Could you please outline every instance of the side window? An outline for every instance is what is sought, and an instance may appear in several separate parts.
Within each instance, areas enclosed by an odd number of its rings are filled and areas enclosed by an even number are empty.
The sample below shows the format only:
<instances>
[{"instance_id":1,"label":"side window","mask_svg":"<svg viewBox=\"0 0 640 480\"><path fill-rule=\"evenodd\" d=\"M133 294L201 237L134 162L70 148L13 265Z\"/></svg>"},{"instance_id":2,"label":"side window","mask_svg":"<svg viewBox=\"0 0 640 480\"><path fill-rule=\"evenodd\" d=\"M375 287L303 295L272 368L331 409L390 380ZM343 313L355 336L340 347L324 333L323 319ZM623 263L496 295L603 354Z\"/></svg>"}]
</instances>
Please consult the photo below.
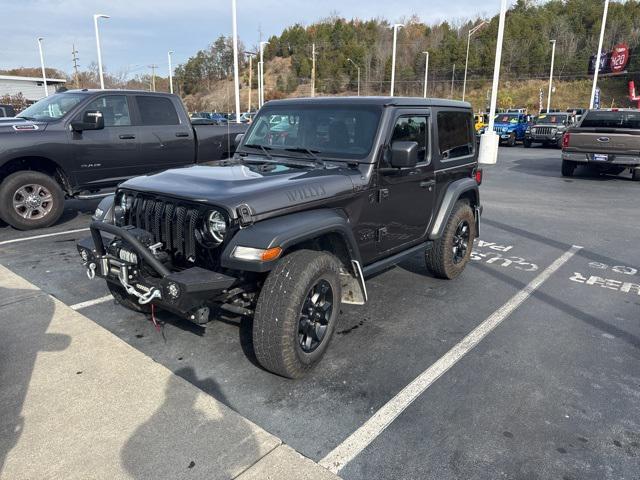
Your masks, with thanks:
<instances>
[{"instance_id":1,"label":"side window","mask_svg":"<svg viewBox=\"0 0 640 480\"><path fill-rule=\"evenodd\" d=\"M99 98L91 102L85 107L84 111L93 110L97 110L103 113L105 127L124 126L131 126L131 120L126 96L122 95L107 95Z\"/></svg>"},{"instance_id":2,"label":"side window","mask_svg":"<svg viewBox=\"0 0 640 480\"><path fill-rule=\"evenodd\" d=\"M148 126L151 125L179 125L179 119L174 106L169 98L154 96L135 96L141 118L142 125Z\"/></svg>"},{"instance_id":3,"label":"side window","mask_svg":"<svg viewBox=\"0 0 640 480\"><path fill-rule=\"evenodd\" d=\"M397 120L392 133L391 143L398 141L418 142L418 162L424 162L428 157L427 149L428 145L428 122L426 116L404 116Z\"/></svg>"},{"instance_id":4,"label":"side window","mask_svg":"<svg viewBox=\"0 0 640 480\"><path fill-rule=\"evenodd\" d=\"M438 138L440 154L443 159L451 159L472 154L475 142L472 125L472 118L471 114L466 112L446 111L441 111L437 113L438 133Z\"/></svg>"}]
</instances>

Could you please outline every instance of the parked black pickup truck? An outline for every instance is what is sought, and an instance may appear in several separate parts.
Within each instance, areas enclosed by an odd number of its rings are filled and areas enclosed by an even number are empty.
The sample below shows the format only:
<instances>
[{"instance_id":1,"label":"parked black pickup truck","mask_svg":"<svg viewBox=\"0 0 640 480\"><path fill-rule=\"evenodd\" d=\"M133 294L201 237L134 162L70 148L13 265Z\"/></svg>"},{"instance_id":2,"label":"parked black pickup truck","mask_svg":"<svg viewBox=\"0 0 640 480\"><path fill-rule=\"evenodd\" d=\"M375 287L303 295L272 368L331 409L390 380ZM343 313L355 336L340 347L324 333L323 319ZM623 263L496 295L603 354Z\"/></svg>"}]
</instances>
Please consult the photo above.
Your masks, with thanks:
<instances>
[{"instance_id":1,"label":"parked black pickup truck","mask_svg":"<svg viewBox=\"0 0 640 480\"><path fill-rule=\"evenodd\" d=\"M431 99L375 97L296 99L268 102L259 112L232 159L135 178L121 184L115 196L102 201L91 224L91 235L77 243L80 256L90 278L103 277L119 304L140 312L150 312L153 304L202 325L221 311L253 317L253 344L258 361L268 370L287 377L300 377L321 359L335 330L341 303L362 304L368 299L365 278L387 268L412 255L422 254L428 270L437 278L457 278L469 260L474 239L478 234L481 209L478 186L483 173L477 167L472 108L469 103Z\"/></svg>"},{"instance_id":2,"label":"parked black pickup truck","mask_svg":"<svg viewBox=\"0 0 640 480\"><path fill-rule=\"evenodd\" d=\"M193 127L180 99L175 95L137 91L109 90L72 90L49 96L26 109L15 118L0 120L0 218L15 228L31 229L49 226L57 221L63 211L64 199L114 186L128 178L165 169L225 158L233 152L235 135L247 129L244 125L231 124L221 127L206 125Z\"/></svg>"}]
</instances>

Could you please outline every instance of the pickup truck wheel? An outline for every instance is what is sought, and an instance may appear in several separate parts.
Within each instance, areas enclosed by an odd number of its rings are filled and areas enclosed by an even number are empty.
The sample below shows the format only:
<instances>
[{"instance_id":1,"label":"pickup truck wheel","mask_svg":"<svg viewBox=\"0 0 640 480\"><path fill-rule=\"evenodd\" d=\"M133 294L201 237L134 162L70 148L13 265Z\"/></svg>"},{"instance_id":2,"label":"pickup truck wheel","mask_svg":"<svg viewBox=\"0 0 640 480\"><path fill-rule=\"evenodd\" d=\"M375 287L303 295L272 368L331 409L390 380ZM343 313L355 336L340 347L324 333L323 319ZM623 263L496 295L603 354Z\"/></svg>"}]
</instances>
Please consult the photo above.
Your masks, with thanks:
<instances>
[{"instance_id":1,"label":"pickup truck wheel","mask_svg":"<svg viewBox=\"0 0 640 480\"><path fill-rule=\"evenodd\" d=\"M568 160L562 160L561 172L563 177L569 177L573 176L575 168L576 168L576 162Z\"/></svg>"},{"instance_id":2,"label":"pickup truck wheel","mask_svg":"<svg viewBox=\"0 0 640 480\"><path fill-rule=\"evenodd\" d=\"M532 141L529 139L524 139L523 142L523 146L526 148L530 148L532 145Z\"/></svg>"},{"instance_id":3,"label":"pickup truck wheel","mask_svg":"<svg viewBox=\"0 0 640 480\"><path fill-rule=\"evenodd\" d=\"M425 257L427 269L436 277L446 279L453 279L460 275L469 261L474 241L477 235L475 218L471 206L465 201L458 201L452 210L442 235L426 253Z\"/></svg>"},{"instance_id":4,"label":"pickup truck wheel","mask_svg":"<svg viewBox=\"0 0 640 480\"><path fill-rule=\"evenodd\" d=\"M55 223L63 213L64 207L64 194L61 188L53 178L43 173L34 171L20 171L7 176L0 186L0 218L13 227L20 230L27 230L47 227Z\"/></svg>"},{"instance_id":5,"label":"pickup truck wheel","mask_svg":"<svg viewBox=\"0 0 640 480\"><path fill-rule=\"evenodd\" d=\"M128 294L122 286L114 284L114 283L107 281L107 285L116 302L122 306L130 310L140 313L151 313L151 307L149 304L143 305L139 304L136 299L135 299Z\"/></svg>"},{"instance_id":6,"label":"pickup truck wheel","mask_svg":"<svg viewBox=\"0 0 640 480\"><path fill-rule=\"evenodd\" d=\"M253 323L253 345L258 362L266 369L279 375L290 378L300 378L319 362L326 350L334 333L341 301L340 263L332 254L307 250L300 250L284 256L269 274L262 288L255 311Z\"/></svg>"},{"instance_id":7,"label":"pickup truck wheel","mask_svg":"<svg viewBox=\"0 0 640 480\"><path fill-rule=\"evenodd\" d=\"M513 132L509 135L508 142L507 140L509 148L510 147L514 147L516 144L516 136L515 132Z\"/></svg>"},{"instance_id":8,"label":"pickup truck wheel","mask_svg":"<svg viewBox=\"0 0 640 480\"><path fill-rule=\"evenodd\" d=\"M635 181L640 181L640 168L633 168L631 174L632 172L632 180Z\"/></svg>"}]
</instances>

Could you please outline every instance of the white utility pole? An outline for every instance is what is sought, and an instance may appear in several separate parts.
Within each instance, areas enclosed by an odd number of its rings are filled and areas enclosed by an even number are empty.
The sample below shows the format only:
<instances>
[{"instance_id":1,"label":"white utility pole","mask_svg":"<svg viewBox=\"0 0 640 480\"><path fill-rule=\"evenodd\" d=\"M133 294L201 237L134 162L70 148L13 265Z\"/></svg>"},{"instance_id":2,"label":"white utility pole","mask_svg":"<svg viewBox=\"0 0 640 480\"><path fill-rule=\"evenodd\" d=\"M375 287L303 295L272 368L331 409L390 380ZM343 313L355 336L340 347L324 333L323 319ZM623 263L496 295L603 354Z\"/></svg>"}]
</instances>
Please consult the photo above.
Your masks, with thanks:
<instances>
[{"instance_id":1,"label":"white utility pole","mask_svg":"<svg viewBox=\"0 0 640 480\"><path fill-rule=\"evenodd\" d=\"M251 112L251 107L252 85L252 65L253 57L256 56L252 53L248 53L249 59L249 75L248 96L248 103L247 112Z\"/></svg>"},{"instance_id":2,"label":"white utility pole","mask_svg":"<svg viewBox=\"0 0 640 480\"><path fill-rule=\"evenodd\" d=\"M468 67L468 63L470 44L470 39L472 35L485 25L488 23L483 20L482 22L469 30L468 35L468 39L466 53L465 70L464 75L463 88L462 101L465 101L466 87L467 73Z\"/></svg>"},{"instance_id":3,"label":"white utility pole","mask_svg":"<svg viewBox=\"0 0 640 480\"><path fill-rule=\"evenodd\" d=\"M236 123L241 123L240 114L241 114L240 107L239 77L238 56L238 45L237 22L237 4L236 0L232 0L232 27L233 43L234 65L234 80Z\"/></svg>"},{"instance_id":4,"label":"white utility pole","mask_svg":"<svg viewBox=\"0 0 640 480\"><path fill-rule=\"evenodd\" d=\"M594 75L589 107L591 110L594 106L594 101L596 90L600 64L602 47L603 43L604 35L609 4L609 0L605 0L604 7L601 29L599 40L598 49L596 58L596 62L594 70Z\"/></svg>"},{"instance_id":5,"label":"white utility pole","mask_svg":"<svg viewBox=\"0 0 640 480\"><path fill-rule=\"evenodd\" d=\"M360 96L360 77L361 79L360 72L360 66L354 62L351 58L346 59L353 64L357 69L357 96Z\"/></svg>"},{"instance_id":6,"label":"white utility pole","mask_svg":"<svg viewBox=\"0 0 640 480\"><path fill-rule=\"evenodd\" d=\"M556 43L556 39L550 41L552 44L552 51L551 62L550 73L548 93L547 104L547 113L551 112L550 111L551 102L552 86L553 77L554 63Z\"/></svg>"},{"instance_id":7,"label":"white utility pole","mask_svg":"<svg viewBox=\"0 0 640 480\"><path fill-rule=\"evenodd\" d=\"M41 65L43 82L45 93L45 97L48 96L48 89L46 75L44 60L42 45L43 37L38 37L37 39L38 43L40 59Z\"/></svg>"},{"instance_id":8,"label":"white utility pole","mask_svg":"<svg viewBox=\"0 0 640 480\"><path fill-rule=\"evenodd\" d=\"M392 28L393 28L393 36L392 59L391 82L390 92L390 96L394 96L395 76L396 55L397 35L398 29L403 27L403 24L394 24Z\"/></svg>"},{"instance_id":9,"label":"white utility pole","mask_svg":"<svg viewBox=\"0 0 640 480\"><path fill-rule=\"evenodd\" d=\"M425 71L424 78L423 97L427 99L427 92L428 74L429 58L429 54L428 50L423 52L426 56L425 61Z\"/></svg>"},{"instance_id":10,"label":"white utility pole","mask_svg":"<svg viewBox=\"0 0 640 480\"><path fill-rule=\"evenodd\" d=\"M315 90L316 68L316 54L315 43L313 43L312 46L312 59L311 90L311 97L315 97Z\"/></svg>"},{"instance_id":11,"label":"white utility pole","mask_svg":"<svg viewBox=\"0 0 640 480\"><path fill-rule=\"evenodd\" d=\"M259 97L259 105L261 108L265 101L264 92L264 46L268 44L268 41L261 41L259 45L260 51L259 74L260 79L259 80L259 90L260 88Z\"/></svg>"},{"instance_id":12,"label":"white utility pole","mask_svg":"<svg viewBox=\"0 0 640 480\"><path fill-rule=\"evenodd\" d=\"M497 163L498 146L499 136L494 133L494 122L497 100L503 41L505 21L507 6L507 0L501 0L501 5L498 30L492 87L489 117L489 123L485 131L481 136L480 143L478 161L482 164L493 164Z\"/></svg>"},{"instance_id":13,"label":"white utility pole","mask_svg":"<svg viewBox=\"0 0 640 480\"><path fill-rule=\"evenodd\" d=\"M172 94L174 93L173 86L173 76L172 61L172 57L171 57L174 52L172 51L168 51L168 61L169 77L169 81L170 93Z\"/></svg>"},{"instance_id":14,"label":"white utility pole","mask_svg":"<svg viewBox=\"0 0 640 480\"><path fill-rule=\"evenodd\" d=\"M102 61L101 47L99 34L98 23L98 18L106 18L104 19L111 18L107 15L103 14L93 14L96 42L99 73L100 83L101 89L105 89L104 82Z\"/></svg>"},{"instance_id":15,"label":"white utility pole","mask_svg":"<svg viewBox=\"0 0 640 480\"><path fill-rule=\"evenodd\" d=\"M451 87L450 98L453 99L454 86L455 72L455 62L453 65L452 72Z\"/></svg>"}]
</instances>

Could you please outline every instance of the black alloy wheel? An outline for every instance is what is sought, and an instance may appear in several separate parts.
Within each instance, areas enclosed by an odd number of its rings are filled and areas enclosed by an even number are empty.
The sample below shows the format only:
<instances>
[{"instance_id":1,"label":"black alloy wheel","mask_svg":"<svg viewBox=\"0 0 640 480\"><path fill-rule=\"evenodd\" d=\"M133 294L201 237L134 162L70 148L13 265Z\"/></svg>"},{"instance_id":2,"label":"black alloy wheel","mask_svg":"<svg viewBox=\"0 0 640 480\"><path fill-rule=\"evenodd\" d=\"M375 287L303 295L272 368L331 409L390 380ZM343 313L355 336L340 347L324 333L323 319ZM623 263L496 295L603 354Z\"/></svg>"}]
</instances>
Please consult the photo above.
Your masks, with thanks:
<instances>
[{"instance_id":1,"label":"black alloy wheel","mask_svg":"<svg viewBox=\"0 0 640 480\"><path fill-rule=\"evenodd\" d=\"M453 241L453 260L454 264L458 264L463 261L466 257L469 246L470 232L470 228L469 224L466 220L462 220L458 225L454 234Z\"/></svg>"},{"instance_id":2,"label":"black alloy wheel","mask_svg":"<svg viewBox=\"0 0 640 480\"><path fill-rule=\"evenodd\" d=\"M303 304L300 316L298 328L298 335L299 345L304 353L310 353L316 350L325 338L330 320L333 312L334 298L333 291L330 284L325 279L320 279L309 291Z\"/></svg>"}]
</instances>

